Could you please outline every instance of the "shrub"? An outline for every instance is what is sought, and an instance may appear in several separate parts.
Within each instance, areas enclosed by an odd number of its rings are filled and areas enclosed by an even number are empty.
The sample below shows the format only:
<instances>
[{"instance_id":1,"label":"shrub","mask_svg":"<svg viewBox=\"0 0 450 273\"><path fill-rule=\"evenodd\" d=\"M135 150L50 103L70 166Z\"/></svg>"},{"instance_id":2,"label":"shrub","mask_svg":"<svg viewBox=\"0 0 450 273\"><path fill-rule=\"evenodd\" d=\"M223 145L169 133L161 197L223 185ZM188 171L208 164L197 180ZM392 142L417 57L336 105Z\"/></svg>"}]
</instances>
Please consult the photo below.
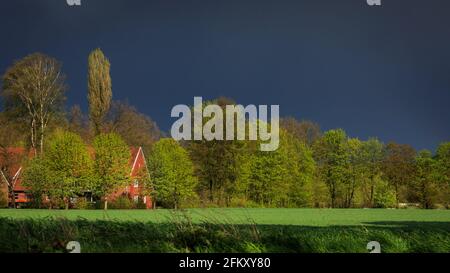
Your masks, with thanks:
<instances>
[{"instance_id":1,"label":"shrub","mask_svg":"<svg viewBox=\"0 0 450 273\"><path fill-rule=\"evenodd\" d=\"M140 197L138 200L138 202L134 204L134 207L137 209L145 209L147 208L145 203L143 202L143 198Z\"/></svg>"},{"instance_id":2,"label":"shrub","mask_svg":"<svg viewBox=\"0 0 450 273\"><path fill-rule=\"evenodd\" d=\"M109 208L114 209L130 209L134 208L134 203L129 197L125 196L119 196L119 197L114 200L114 201L110 203Z\"/></svg>"},{"instance_id":3,"label":"shrub","mask_svg":"<svg viewBox=\"0 0 450 273\"><path fill-rule=\"evenodd\" d=\"M383 180L379 180L378 182L377 180L376 188L374 196L374 207L379 208L391 208L396 206L396 200L395 191L392 190L387 182Z\"/></svg>"},{"instance_id":4,"label":"shrub","mask_svg":"<svg viewBox=\"0 0 450 273\"><path fill-rule=\"evenodd\" d=\"M197 196L199 195L192 195L192 196L182 202L180 207L184 209L189 208L196 208L201 207L201 202L199 197Z\"/></svg>"},{"instance_id":5,"label":"shrub","mask_svg":"<svg viewBox=\"0 0 450 273\"><path fill-rule=\"evenodd\" d=\"M231 201L231 207L248 208L259 208L264 207L256 202L243 198L233 198Z\"/></svg>"},{"instance_id":6,"label":"shrub","mask_svg":"<svg viewBox=\"0 0 450 273\"><path fill-rule=\"evenodd\" d=\"M95 205L90 202L88 202L86 198L82 197L80 198L78 198L74 204L74 208L77 209L85 210L87 209L91 209L95 208Z\"/></svg>"}]
</instances>

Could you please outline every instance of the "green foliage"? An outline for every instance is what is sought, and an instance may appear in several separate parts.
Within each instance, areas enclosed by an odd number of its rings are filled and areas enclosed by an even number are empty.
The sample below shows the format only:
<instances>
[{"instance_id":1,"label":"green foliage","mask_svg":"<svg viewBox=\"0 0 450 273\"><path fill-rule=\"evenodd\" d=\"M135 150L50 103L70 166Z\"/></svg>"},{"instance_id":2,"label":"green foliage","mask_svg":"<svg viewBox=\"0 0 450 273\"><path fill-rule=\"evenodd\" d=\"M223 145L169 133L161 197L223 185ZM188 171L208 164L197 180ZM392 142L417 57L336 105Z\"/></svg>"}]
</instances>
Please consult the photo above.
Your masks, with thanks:
<instances>
[{"instance_id":1,"label":"green foliage","mask_svg":"<svg viewBox=\"0 0 450 273\"><path fill-rule=\"evenodd\" d=\"M64 196L69 196L74 197L83 193L92 187L93 173L93 161L89 154L86 146L79 135L73 133L61 131L57 131L49 141L49 144L45 154L45 161L49 169L58 177L57 188L60 188Z\"/></svg>"},{"instance_id":2,"label":"green foliage","mask_svg":"<svg viewBox=\"0 0 450 273\"><path fill-rule=\"evenodd\" d=\"M277 150L269 153L265 152L257 151L251 160L251 172L250 181L248 189L248 195L250 199L262 205L270 207L283 206L288 203L288 199L287 194L289 190L289 184L284 182L287 180L289 170L287 168L288 156L281 147Z\"/></svg>"},{"instance_id":3,"label":"green foliage","mask_svg":"<svg viewBox=\"0 0 450 273\"><path fill-rule=\"evenodd\" d=\"M129 169L130 150L121 137L116 134L111 133L107 134L100 134L94 138L93 144L95 151L94 172L97 177L93 186L93 191L96 195L104 198L116 191L118 188L127 186L129 182L129 177L130 167Z\"/></svg>"},{"instance_id":4,"label":"green foliage","mask_svg":"<svg viewBox=\"0 0 450 273\"><path fill-rule=\"evenodd\" d=\"M112 95L112 87L110 73L110 64L108 60L100 49L96 49L90 53L88 60L88 93L89 109L90 119L94 127L95 133L97 134L101 133L102 123L110 107Z\"/></svg>"},{"instance_id":5,"label":"green foliage","mask_svg":"<svg viewBox=\"0 0 450 273\"><path fill-rule=\"evenodd\" d=\"M205 203L215 203L220 206L229 206L232 198L238 196L245 194L245 190L248 185L248 177L250 169L250 159L253 155L254 147L256 143L246 140L236 140L224 141L216 140L208 141L203 140L199 141L191 141L187 143L187 148L194 164L196 174L199 180L198 192ZM225 116L227 115L226 105L234 105L235 102L227 98L220 98L214 101L204 102L203 108L211 104L216 104L220 106ZM203 117L203 124L207 123L211 118ZM226 129L225 119L224 121L223 130ZM235 131L235 140L237 135L236 129ZM223 131L224 137L227 133ZM248 123L244 125L248 128ZM237 119L234 123L237 124Z\"/></svg>"},{"instance_id":6,"label":"green foliage","mask_svg":"<svg viewBox=\"0 0 450 273\"><path fill-rule=\"evenodd\" d=\"M194 190L197 184L197 179L194 175L194 168L187 151L174 140L170 138L166 138L160 140L154 144L153 150L148 162L151 178L154 188L154 198L165 205L171 207L178 208L182 205L184 201L194 196L195 194Z\"/></svg>"},{"instance_id":7,"label":"green foliage","mask_svg":"<svg viewBox=\"0 0 450 273\"><path fill-rule=\"evenodd\" d=\"M375 180L375 185L374 200L373 207L378 208L394 208L396 205L396 197L395 192L389 184L385 181L381 179L377 178Z\"/></svg>"},{"instance_id":8,"label":"green foliage","mask_svg":"<svg viewBox=\"0 0 450 273\"><path fill-rule=\"evenodd\" d=\"M246 177L242 179L247 181L244 190L248 199L262 206L273 207L298 207L307 206L312 204L312 182L314 177L315 167L315 162L312 157L312 151L301 141L283 130L280 130L280 147L276 151L270 152L262 152L258 150L254 150L251 156L246 156L246 162L242 166L247 166L247 170L243 170Z\"/></svg>"},{"instance_id":9,"label":"green foliage","mask_svg":"<svg viewBox=\"0 0 450 273\"><path fill-rule=\"evenodd\" d=\"M438 162L441 174L447 183L450 183L450 142L446 142L439 145L439 146L436 153L436 158Z\"/></svg>"},{"instance_id":10,"label":"green foliage","mask_svg":"<svg viewBox=\"0 0 450 273\"><path fill-rule=\"evenodd\" d=\"M364 142L356 138L352 138L347 140L348 165L347 174L346 177L348 178L343 181L342 188L339 192L341 193L341 200L342 206L347 208L352 207L355 205L358 192L357 192L362 186L364 179L366 168L365 161L365 157L363 151L364 146Z\"/></svg>"},{"instance_id":11,"label":"green foliage","mask_svg":"<svg viewBox=\"0 0 450 273\"><path fill-rule=\"evenodd\" d=\"M436 154L437 166L438 170L439 188L439 200L442 204L448 208L450 207L450 142L440 144L438 148Z\"/></svg>"},{"instance_id":12,"label":"green foliage","mask_svg":"<svg viewBox=\"0 0 450 273\"><path fill-rule=\"evenodd\" d=\"M284 143L283 138L286 138L286 151L288 159L287 161L288 165L289 177L288 175L290 185L289 194L289 200L290 206L299 207L311 207L313 203L313 182L316 169L316 163L313 157L313 151L307 144L288 134L281 133L280 137L282 138L281 145Z\"/></svg>"},{"instance_id":13,"label":"green foliage","mask_svg":"<svg viewBox=\"0 0 450 273\"><path fill-rule=\"evenodd\" d=\"M33 197L32 204L33 207L40 208L44 206L43 198L46 197L50 199L49 205L51 209L57 201L58 193L57 189L53 189L53 183L58 180L53 171L48 167L47 163L44 158L39 156L34 158L27 162L25 166L24 171L22 176L23 181L23 185L29 188L31 193Z\"/></svg>"},{"instance_id":14,"label":"green foliage","mask_svg":"<svg viewBox=\"0 0 450 273\"><path fill-rule=\"evenodd\" d=\"M377 138L371 138L363 143L361 153L363 164L364 173L367 178L364 184L365 188L365 193L364 200L365 206L370 207L374 207L374 197L376 189L376 179L381 173L382 162L384 157L384 145Z\"/></svg>"},{"instance_id":15,"label":"green foliage","mask_svg":"<svg viewBox=\"0 0 450 273\"><path fill-rule=\"evenodd\" d=\"M50 139L46 151L45 156L37 157L31 160L25 169L24 178L24 184L28 186L34 193L35 198L37 199L44 194L54 201L59 200L64 200L68 209L70 197L76 197L83 194L87 190L91 188L93 181L93 163L85 145L79 136L73 133L62 131L57 131ZM35 200L39 203L41 201Z\"/></svg>"},{"instance_id":16,"label":"green foliage","mask_svg":"<svg viewBox=\"0 0 450 273\"><path fill-rule=\"evenodd\" d=\"M4 86L2 93L5 99L5 112L0 113L0 147L24 146L43 147L44 132L39 125L54 120L45 131L50 132L58 127L68 128L73 134L57 130L45 145L45 151L27 162L24 166L25 185L32 189L36 206L67 207L71 198L80 196L86 191L92 191L95 199L101 197L106 201L117 189L129 185L129 146L141 146L145 149L154 177L150 177L146 169L139 176L141 195L154 195L162 205L170 207L221 207L226 206L249 207L392 207L392 195L394 191L396 206L401 202L420 203L424 208L441 207L450 207L450 143L441 143L434 156L429 152L423 152L417 156L415 150L409 145L390 143L385 145L376 138L371 138L366 141L348 137L343 129L331 130L322 135L318 124L308 121L298 121L293 118L286 118L281 121L279 150L271 152L260 152L260 141L241 140L219 141L188 141L176 143L165 140L160 142L157 149L153 150L154 142L160 138L159 130L154 122L126 103L117 102L110 108L112 94L109 62L100 49L96 49L89 55L88 92L90 119L97 136L94 141L80 107L73 107L67 123L61 112L65 79L54 73L60 71L60 65L56 60L41 54L30 55L13 65L4 76ZM45 72L39 62L47 64L51 69L48 79L54 79L54 85L46 79L44 85L52 90L48 95L37 87L21 90L36 80L29 75L32 70L40 79ZM219 105L226 116L226 105L234 105L235 101L225 98L220 98L213 101L205 102L203 107L213 103ZM35 103L36 96L50 95L54 103L43 108ZM95 162L90 156L80 138L76 134L80 134L85 141L93 144L95 151ZM36 112L30 116L27 106L35 106L47 115L42 119ZM50 202L42 205L42 197L50 198ZM0 160L2 169L6 171L4 160ZM203 123L207 123L211 118L203 117ZM252 125L246 120L246 129ZM99 134L103 131L116 134ZM25 141L31 131L30 141ZM40 135L41 145L37 143Z\"/></svg>"},{"instance_id":17,"label":"green foliage","mask_svg":"<svg viewBox=\"0 0 450 273\"><path fill-rule=\"evenodd\" d=\"M81 197L79 198L77 198L75 203L74 204L74 208L77 209L82 210L93 209L94 207L95 206L86 199L87 198Z\"/></svg>"},{"instance_id":18,"label":"green foliage","mask_svg":"<svg viewBox=\"0 0 450 273\"><path fill-rule=\"evenodd\" d=\"M340 193L340 189L343 183L345 183L348 174L349 160L347 145L347 138L346 133L341 129L333 130L327 131L321 139L315 144L315 156L317 160L321 174L328 188L331 201L331 207L338 207L338 200Z\"/></svg>"},{"instance_id":19,"label":"green foliage","mask_svg":"<svg viewBox=\"0 0 450 273\"><path fill-rule=\"evenodd\" d=\"M109 208L114 209L131 209L135 207L133 200L132 200L127 196L120 196L116 198L110 203Z\"/></svg>"},{"instance_id":20,"label":"green foliage","mask_svg":"<svg viewBox=\"0 0 450 273\"><path fill-rule=\"evenodd\" d=\"M413 183L413 188L417 197L423 208L429 209L433 207L435 203L438 188L436 182L438 179L439 174L438 171L438 165L435 159L433 159L431 151L426 150L421 150L416 158L415 167L416 174Z\"/></svg>"},{"instance_id":21,"label":"green foliage","mask_svg":"<svg viewBox=\"0 0 450 273\"><path fill-rule=\"evenodd\" d=\"M138 201L133 204L133 207L136 209L147 209L147 205L144 202L143 198L139 197Z\"/></svg>"}]
</instances>

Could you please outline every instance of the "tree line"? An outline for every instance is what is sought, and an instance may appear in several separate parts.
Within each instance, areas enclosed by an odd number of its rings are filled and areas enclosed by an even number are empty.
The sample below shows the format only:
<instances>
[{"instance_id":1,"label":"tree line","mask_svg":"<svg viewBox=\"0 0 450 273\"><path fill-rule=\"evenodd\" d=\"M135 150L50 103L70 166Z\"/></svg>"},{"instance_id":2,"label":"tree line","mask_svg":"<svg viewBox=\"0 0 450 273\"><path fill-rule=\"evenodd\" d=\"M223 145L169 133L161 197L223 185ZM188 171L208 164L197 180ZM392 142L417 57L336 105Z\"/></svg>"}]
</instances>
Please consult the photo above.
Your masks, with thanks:
<instances>
[{"instance_id":1,"label":"tree line","mask_svg":"<svg viewBox=\"0 0 450 273\"><path fill-rule=\"evenodd\" d=\"M52 203L62 202L67 209L73 197L79 197L88 191L97 200L101 200L107 209L107 197L119 187L129 184L128 170L129 146L142 146L146 155L149 176L142 175L143 191L150 193L158 206L171 208L209 206L253 207L329 207L338 208L367 207L371 208L401 207L406 203L417 203L423 208L450 207L450 142L442 143L434 153L427 150L417 151L410 145L391 142L386 144L375 138L365 140L349 137L342 128L322 132L319 125L311 121L300 121L293 118L282 118L279 149L273 152L260 152L258 141L243 140L223 141L176 141L163 135L154 121L127 103L113 100L109 61L100 49L95 49L88 57L87 97L90 111L85 115L79 106L73 106L67 111L65 107L65 94L68 89L60 61L43 54L32 54L14 63L3 76L1 94L4 108L0 115L0 155L1 181L8 186L10 198L14 187L14 174L9 170L19 162L24 166L23 179L35 196L45 196ZM203 104L216 103L226 112L225 106L237 103L227 98L220 98ZM32 152L32 160L29 155L17 156L9 147L23 147Z\"/></svg>"}]
</instances>

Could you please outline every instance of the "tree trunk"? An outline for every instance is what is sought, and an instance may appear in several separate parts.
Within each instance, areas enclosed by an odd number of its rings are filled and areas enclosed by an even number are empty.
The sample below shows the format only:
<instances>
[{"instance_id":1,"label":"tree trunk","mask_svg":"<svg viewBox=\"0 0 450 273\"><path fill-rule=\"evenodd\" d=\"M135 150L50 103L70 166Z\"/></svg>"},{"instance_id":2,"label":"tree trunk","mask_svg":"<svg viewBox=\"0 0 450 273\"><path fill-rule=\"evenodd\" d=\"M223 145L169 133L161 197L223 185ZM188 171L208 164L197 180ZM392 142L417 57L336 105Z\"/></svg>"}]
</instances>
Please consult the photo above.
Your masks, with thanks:
<instances>
[{"instance_id":1,"label":"tree trunk","mask_svg":"<svg viewBox=\"0 0 450 273\"><path fill-rule=\"evenodd\" d=\"M33 149L33 152L35 156L37 155L36 146L36 123L35 118L32 118L31 125L31 145Z\"/></svg>"},{"instance_id":2,"label":"tree trunk","mask_svg":"<svg viewBox=\"0 0 450 273\"><path fill-rule=\"evenodd\" d=\"M335 186L334 182L332 182L331 187L331 207L334 208L335 208L336 204L335 205L336 193Z\"/></svg>"},{"instance_id":3,"label":"tree trunk","mask_svg":"<svg viewBox=\"0 0 450 273\"><path fill-rule=\"evenodd\" d=\"M41 118L40 139L40 152L41 156L43 154L44 142L44 132L45 128L44 126L44 122Z\"/></svg>"},{"instance_id":4,"label":"tree trunk","mask_svg":"<svg viewBox=\"0 0 450 273\"><path fill-rule=\"evenodd\" d=\"M105 199L104 204L104 210L107 210L108 208L108 201L109 200Z\"/></svg>"},{"instance_id":5,"label":"tree trunk","mask_svg":"<svg viewBox=\"0 0 450 273\"><path fill-rule=\"evenodd\" d=\"M335 208L335 193L333 189L333 192L331 194L331 208Z\"/></svg>"},{"instance_id":6,"label":"tree trunk","mask_svg":"<svg viewBox=\"0 0 450 273\"><path fill-rule=\"evenodd\" d=\"M374 192L375 188L374 183L374 179L372 176L370 179L371 182L370 195L369 205L372 209L374 205Z\"/></svg>"},{"instance_id":7,"label":"tree trunk","mask_svg":"<svg viewBox=\"0 0 450 273\"><path fill-rule=\"evenodd\" d=\"M14 209L18 208L16 206L16 203L14 191L13 189L9 189L8 191L9 195L9 199L11 200L11 205Z\"/></svg>"},{"instance_id":8,"label":"tree trunk","mask_svg":"<svg viewBox=\"0 0 450 273\"><path fill-rule=\"evenodd\" d=\"M214 201L213 194L213 182L214 181L210 180L209 185L209 193L210 197L209 195L210 202L213 202Z\"/></svg>"},{"instance_id":9,"label":"tree trunk","mask_svg":"<svg viewBox=\"0 0 450 273\"><path fill-rule=\"evenodd\" d=\"M354 185L352 185L351 195L350 196L348 207L350 208L353 202L354 197L355 193L355 189L356 185L355 187L356 181Z\"/></svg>"},{"instance_id":10,"label":"tree trunk","mask_svg":"<svg viewBox=\"0 0 450 273\"><path fill-rule=\"evenodd\" d=\"M399 187L397 183L395 183L395 187L396 203L396 208L399 209Z\"/></svg>"}]
</instances>

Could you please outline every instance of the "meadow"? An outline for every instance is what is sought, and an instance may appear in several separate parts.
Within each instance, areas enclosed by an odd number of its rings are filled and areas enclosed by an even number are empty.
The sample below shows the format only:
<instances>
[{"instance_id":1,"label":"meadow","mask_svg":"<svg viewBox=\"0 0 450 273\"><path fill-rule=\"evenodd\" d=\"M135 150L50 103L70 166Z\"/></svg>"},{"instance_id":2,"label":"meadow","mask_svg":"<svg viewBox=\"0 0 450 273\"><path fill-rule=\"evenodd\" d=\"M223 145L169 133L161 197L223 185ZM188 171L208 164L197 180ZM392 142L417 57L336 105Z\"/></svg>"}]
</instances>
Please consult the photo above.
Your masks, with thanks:
<instances>
[{"instance_id":1,"label":"meadow","mask_svg":"<svg viewBox=\"0 0 450 273\"><path fill-rule=\"evenodd\" d=\"M390 209L242 209L236 208L218 209L160 210L9 210L0 210L0 252L65 252L65 246L69 240L79 241L82 246L82 252L264 252L290 253L361 253L368 252L366 246L369 241L379 241L383 252L394 253L450 252L450 210Z\"/></svg>"}]
</instances>

